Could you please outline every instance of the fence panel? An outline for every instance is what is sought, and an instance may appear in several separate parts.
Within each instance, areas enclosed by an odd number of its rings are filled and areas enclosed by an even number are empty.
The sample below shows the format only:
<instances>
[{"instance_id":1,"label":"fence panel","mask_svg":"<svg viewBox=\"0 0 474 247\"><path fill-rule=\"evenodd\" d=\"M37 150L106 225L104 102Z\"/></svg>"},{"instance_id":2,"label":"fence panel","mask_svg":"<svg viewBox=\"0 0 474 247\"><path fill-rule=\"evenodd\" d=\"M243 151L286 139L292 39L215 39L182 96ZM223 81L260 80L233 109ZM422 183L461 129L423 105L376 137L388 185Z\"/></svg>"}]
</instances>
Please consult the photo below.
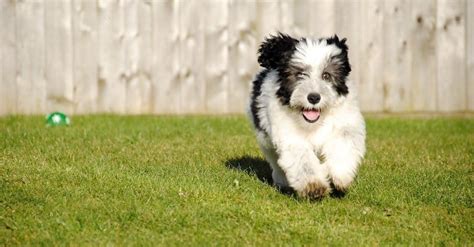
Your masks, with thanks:
<instances>
[{"instance_id":1,"label":"fence panel","mask_svg":"<svg viewBox=\"0 0 474 247\"><path fill-rule=\"evenodd\" d=\"M9 1L0 1L0 25L1 29L0 38L0 108L0 115L5 115L11 113L17 113L17 101L16 64L16 31L15 4Z\"/></svg>"},{"instance_id":2,"label":"fence panel","mask_svg":"<svg viewBox=\"0 0 474 247\"><path fill-rule=\"evenodd\" d=\"M438 0L437 13L437 102L438 110L444 112L466 110L466 65L465 26L466 28L465 4L464 0L459 0L455 1L449 0Z\"/></svg>"},{"instance_id":3,"label":"fence panel","mask_svg":"<svg viewBox=\"0 0 474 247\"><path fill-rule=\"evenodd\" d=\"M358 87L361 109L367 112L453 112L474 111L474 5L470 0L367 0L363 1L347 0L244 0L201 1L167 0L68 0L61 1L25 0L21 1L0 1L0 115L15 114L43 114L57 109L71 114L108 113L130 114L241 113L245 110L251 81L258 70L257 55L258 46L266 36L281 31L298 36L327 36L337 33L341 38L345 37L350 48L349 56L353 69L350 77Z\"/></svg>"}]
</instances>

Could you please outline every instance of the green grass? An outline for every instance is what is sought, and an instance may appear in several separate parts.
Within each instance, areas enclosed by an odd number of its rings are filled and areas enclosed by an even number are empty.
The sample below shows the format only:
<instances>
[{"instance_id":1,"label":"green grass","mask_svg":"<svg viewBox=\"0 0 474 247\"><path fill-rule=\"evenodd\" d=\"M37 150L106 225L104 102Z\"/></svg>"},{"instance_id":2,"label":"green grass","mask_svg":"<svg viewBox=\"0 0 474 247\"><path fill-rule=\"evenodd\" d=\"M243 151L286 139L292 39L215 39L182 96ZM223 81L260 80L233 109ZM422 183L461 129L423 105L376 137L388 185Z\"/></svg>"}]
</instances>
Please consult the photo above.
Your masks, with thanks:
<instances>
[{"instance_id":1,"label":"green grass","mask_svg":"<svg viewBox=\"0 0 474 247\"><path fill-rule=\"evenodd\" d=\"M268 177L269 168L263 161L252 132L245 118L239 116L217 117L152 117L85 116L73 118L71 127L46 128L42 117L12 117L0 118L0 245L104 245L108 244L123 245L304 245L332 244L337 245L391 245L395 244L412 245L459 245L474 246L474 217L472 188L474 184L474 119L464 118L413 119L396 117L367 119L367 154L357 180L345 198L326 198L319 202L310 202L280 193L262 180Z\"/></svg>"}]
</instances>

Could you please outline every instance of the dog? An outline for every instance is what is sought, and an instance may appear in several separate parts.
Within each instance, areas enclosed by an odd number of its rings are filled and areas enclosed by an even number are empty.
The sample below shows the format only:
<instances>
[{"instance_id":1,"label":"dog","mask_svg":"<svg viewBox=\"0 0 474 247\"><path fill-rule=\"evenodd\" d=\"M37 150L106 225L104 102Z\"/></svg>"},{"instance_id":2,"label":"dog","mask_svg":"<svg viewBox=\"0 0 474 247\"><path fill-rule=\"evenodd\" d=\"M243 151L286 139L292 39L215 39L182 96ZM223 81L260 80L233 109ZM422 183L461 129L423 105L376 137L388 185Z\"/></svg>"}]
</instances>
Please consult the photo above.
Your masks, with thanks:
<instances>
[{"instance_id":1,"label":"dog","mask_svg":"<svg viewBox=\"0 0 474 247\"><path fill-rule=\"evenodd\" d=\"M330 193L339 192L345 193L355 178L359 166L365 153L365 121L359 109L354 86L348 78L351 68L348 57L348 47L345 39L340 40L337 35L326 38L295 38L287 34L279 33L268 37L260 45L258 52L258 62L263 69L258 73L252 83L248 110L248 114L254 128L260 148L272 169L272 177L274 185L281 189L290 189L302 198L320 199Z\"/></svg>"}]
</instances>

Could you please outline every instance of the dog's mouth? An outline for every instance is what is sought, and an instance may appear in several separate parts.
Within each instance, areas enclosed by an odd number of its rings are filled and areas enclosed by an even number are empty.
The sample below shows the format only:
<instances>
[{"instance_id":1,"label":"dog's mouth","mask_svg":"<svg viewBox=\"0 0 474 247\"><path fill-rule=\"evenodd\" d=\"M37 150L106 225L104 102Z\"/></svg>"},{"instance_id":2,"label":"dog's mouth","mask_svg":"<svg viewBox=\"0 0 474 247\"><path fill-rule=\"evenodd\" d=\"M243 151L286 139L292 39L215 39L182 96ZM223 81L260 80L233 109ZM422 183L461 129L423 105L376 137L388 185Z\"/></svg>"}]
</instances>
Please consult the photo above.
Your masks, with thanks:
<instances>
[{"instance_id":1,"label":"dog's mouth","mask_svg":"<svg viewBox=\"0 0 474 247\"><path fill-rule=\"evenodd\" d=\"M304 108L303 110L302 108L302 113L303 117L307 122L312 123L316 122L320 117L320 110L318 109L308 109Z\"/></svg>"}]
</instances>

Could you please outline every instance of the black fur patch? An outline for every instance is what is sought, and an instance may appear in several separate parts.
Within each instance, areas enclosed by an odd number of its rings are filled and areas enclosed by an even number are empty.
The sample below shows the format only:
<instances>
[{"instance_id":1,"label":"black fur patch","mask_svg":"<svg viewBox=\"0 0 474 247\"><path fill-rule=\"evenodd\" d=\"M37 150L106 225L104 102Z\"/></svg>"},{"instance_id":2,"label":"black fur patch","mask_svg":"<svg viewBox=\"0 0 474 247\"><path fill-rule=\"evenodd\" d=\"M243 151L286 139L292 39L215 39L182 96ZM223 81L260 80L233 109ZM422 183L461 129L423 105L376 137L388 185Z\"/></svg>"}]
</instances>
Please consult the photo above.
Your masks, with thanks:
<instances>
[{"instance_id":1,"label":"black fur patch","mask_svg":"<svg viewBox=\"0 0 474 247\"><path fill-rule=\"evenodd\" d=\"M291 58L296 48L296 45L299 41L285 34L279 33L275 36L271 36L265 39L265 40L261 45L258 51L259 54L258 61L261 66L268 69L278 69L278 68L286 65Z\"/></svg>"},{"instance_id":2,"label":"black fur patch","mask_svg":"<svg viewBox=\"0 0 474 247\"><path fill-rule=\"evenodd\" d=\"M330 74L333 76L334 82L333 86L339 95L348 95L348 88L346 84L346 80L348 76L351 71L351 67L349 63L348 56L348 48L345 43L346 39L339 40L338 35L333 35L335 36L326 39L328 45L335 44L340 50L341 48L341 53L331 58L331 63L328 67L328 70L330 70Z\"/></svg>"},{"instance_id":3,"label":"black fur patch","mask_svg":"<svg viewBox=\"0 0 474 247\"><path fill-rule=\"evenodd\" d=\"M260 110L257 103L257 99L261 94L261 89L263 82L269 71L269 70L265 69L259 73L254 81L253 81L252 85L251 98L250 108L253 119L254 124L256 129L262 131L263 131L263 129L260 123L260 120L258 116L258 113Z\"/></svg>"},{"instance_id":4,"label":"black fur patch","mask_svg":"<svg viewBox=\"0 0 474 247\"><path fill-rule=\"evenodd\" d=\"M277 69L277 70L279 74L279 78L278 82L280 87L279 88L276 93L280 101L283 105L289 105L291 96L297 83L297 74L300 72L304 71L304 68L293 64L288 63L288 64Z\"/></svg>"},{"instance_id":5,"label":"black fur patch","mask_svg":"<svg viewBox=\"0 0 474 247\"><path fill-rule=\"evenodd\" d=\"M276 36L271 36L265 39L259 49L259 56L258 61L261 66L270 69L277 70L279 75L279 82L280 86L277 92L277 96L284 105L288 105L290 100L291 94L294 88L294 83L287 79L292 74L288 65L290 60L296 49L296 44L300 41L290 36L279 32Z\"/></svg>"}]
</instances>

